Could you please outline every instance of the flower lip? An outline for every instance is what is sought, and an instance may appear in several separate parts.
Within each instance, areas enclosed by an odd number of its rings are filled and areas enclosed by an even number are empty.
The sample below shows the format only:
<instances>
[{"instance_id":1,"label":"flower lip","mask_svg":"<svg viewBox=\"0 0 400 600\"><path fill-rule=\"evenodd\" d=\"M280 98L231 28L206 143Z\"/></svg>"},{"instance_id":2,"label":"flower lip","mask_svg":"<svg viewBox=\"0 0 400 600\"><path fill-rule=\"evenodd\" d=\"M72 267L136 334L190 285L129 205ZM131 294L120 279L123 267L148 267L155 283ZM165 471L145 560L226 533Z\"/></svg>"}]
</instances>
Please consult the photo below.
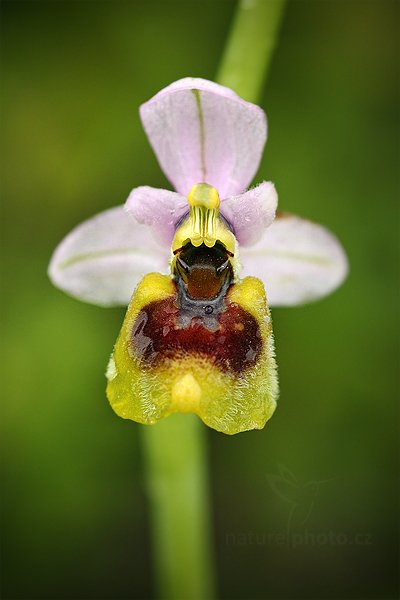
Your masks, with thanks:
<instances>
[{"instance_id":1,"label":"flower lip","mask_svg":"<svg viewBox=\"0 0 400 600\"><path fill-rule=\"evenodd\" d=\"M215 315L215 327L205 326L204 318L209 317L205 310L211 303L204 303L204 315L198 318L184 315L180 308L176 284L171 278L154 273L148 275L141 281L131 302L113 353L108 374L107 396L113 408L121 417L150 425L175 412L194 412L208 425L224 433L233 434L246 430L263 427L274 411L278 390L271 323L262 284L257 279L249 278L230 287L225 298L225 304L220 313Z\"/></svg>"}]
</instances>

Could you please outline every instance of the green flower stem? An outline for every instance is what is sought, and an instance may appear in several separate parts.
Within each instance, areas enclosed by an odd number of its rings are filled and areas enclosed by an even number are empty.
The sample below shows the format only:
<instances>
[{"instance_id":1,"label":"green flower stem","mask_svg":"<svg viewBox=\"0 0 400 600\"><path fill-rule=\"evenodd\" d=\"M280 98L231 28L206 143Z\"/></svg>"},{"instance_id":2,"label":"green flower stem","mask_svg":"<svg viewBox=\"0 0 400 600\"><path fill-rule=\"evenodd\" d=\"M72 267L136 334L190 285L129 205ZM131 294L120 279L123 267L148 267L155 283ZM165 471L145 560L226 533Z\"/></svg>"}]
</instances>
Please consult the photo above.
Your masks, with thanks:
<instances>
[{"instance_id":1,"label":"green flower stem","mask_svg":"<svg viewBox=\"0 0 400 600\"><path fill-rule=\"evenodd\" d=\"M196 415L176 414L155 425L142 428L147 461L148 485L151 501L153 546L159 598L163 600L207 600L213 597L213 564L211 548L207 467L208 461L206 446L205 427Z\"/></svg>"},{"instance_id":2,"label":"green flower stem","mask_svg":"<svg viewBox=\"0 0 400 600\"><path fill-rule=\"evenodd\" d=\"M151 521L155 572L159 598L163 600L211 600L215 595L209 493L207 469L208 461L204 426L195 415L171 415L156 425L142 428L143 440L147 465L148 490L151 504ZM217 78L218 82L233 89L241 96L250 101L256 101L261 92L274 49L285 0L240 0L238 6L232 30Z\"/></svg>"},{"instance_id":3,"label":"green flower stem","mask_svg":"<svg viewBox=\"0 0 400 600\"><path fill-rule=\"evenodd\" d=\"M235 16L233 25L217 75L217 81L221 84L231 88L240 96L248 101L255 102L259 100L268 72L275 47L277 42L280 25L284 12L285 0L239 0L238 6Z\"/></svg>"}]
</instances>

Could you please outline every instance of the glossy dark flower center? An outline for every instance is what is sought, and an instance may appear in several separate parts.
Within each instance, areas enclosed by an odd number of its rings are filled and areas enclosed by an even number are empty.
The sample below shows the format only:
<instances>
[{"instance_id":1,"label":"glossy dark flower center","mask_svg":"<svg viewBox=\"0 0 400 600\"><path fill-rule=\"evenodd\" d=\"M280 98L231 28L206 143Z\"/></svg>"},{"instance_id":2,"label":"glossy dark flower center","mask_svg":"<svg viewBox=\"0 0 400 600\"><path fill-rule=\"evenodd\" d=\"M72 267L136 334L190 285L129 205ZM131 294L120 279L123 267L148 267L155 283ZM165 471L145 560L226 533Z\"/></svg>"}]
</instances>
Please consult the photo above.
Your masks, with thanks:
<instances>
[{"instance_id":1,"label":"glossy dark flower center","mask_svg":"<svg viewBox=\"0 0 400 600\"><path fill-rule=\"evenodd\" d=\"M190 243L182 249L177 257L174 275L176 293L167 299L150 303L140 311L132 329L130 341L131 350L145 365L152 366L169 359L182 358L189 355L207 358L222 370L238 374L255 364L262 350L262 342L260 330L256 319L247 311L237 304L230 302L227 293L233 282L233 272L228 253L222 244L218 243L211 249L203 245L195 249Z\"/></svg>"}]
</instances>

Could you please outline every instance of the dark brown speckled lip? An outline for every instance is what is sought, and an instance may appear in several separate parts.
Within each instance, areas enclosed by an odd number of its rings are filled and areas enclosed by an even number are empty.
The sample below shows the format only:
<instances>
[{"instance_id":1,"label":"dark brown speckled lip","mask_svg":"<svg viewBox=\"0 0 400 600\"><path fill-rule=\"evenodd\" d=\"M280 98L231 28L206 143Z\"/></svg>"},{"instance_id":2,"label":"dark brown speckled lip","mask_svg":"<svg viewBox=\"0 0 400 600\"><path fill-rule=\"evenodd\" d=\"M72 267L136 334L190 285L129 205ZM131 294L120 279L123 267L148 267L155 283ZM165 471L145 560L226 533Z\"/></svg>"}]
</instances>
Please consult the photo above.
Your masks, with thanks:
<instances>
[{"instance_id":1,"label":"dark brown speckled lip","mask_svg":"<svg viewBox=\"0 0 400 600\"><path fill-rule=\"evenodd\" d=\"M255 318L240 306L225 299L217 313L213 315L214 327L209 327L207 321L207 301L201 302L191 318L182 319L178 293L167 299L150 303L140 311L133 325L129 343L131 352L144 366L153 367L161 364L167 359L181 358L187 356L205 357L225 372L238 375L255 366L262 350L263 343L259 326Z\"/></svg>"}]
</instances>

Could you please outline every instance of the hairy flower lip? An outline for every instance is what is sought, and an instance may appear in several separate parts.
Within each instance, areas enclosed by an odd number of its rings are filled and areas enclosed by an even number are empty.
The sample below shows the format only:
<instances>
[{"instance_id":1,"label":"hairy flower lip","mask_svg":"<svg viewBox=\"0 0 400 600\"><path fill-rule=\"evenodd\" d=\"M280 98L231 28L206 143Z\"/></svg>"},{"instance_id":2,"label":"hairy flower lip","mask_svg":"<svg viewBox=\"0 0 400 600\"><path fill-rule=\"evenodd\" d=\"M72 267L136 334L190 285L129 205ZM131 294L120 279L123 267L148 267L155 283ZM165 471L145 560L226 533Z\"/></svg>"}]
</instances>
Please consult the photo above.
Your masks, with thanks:
<instances>
[{"instance_id":1,"label":"hairy flower lip","mask_svg":"<svg viewBox=\"0 0 400 600\"><path fill-rule=\"evenodd\" d=\"M112 407L119 416L146 424L153 424L175 412L194 412L210 427L229 435L252 429L261 429L274 412L278 389L271 320L265 297L264 285L256 278L250 277L230 286L225 298L226 304L219 314L218 328L214 331L199 327L197 319L178 324L181 314L177 286L169 276L153 273L142 279L130 303L107 370L107 395Z\"/></svg>"}]
</instances>

